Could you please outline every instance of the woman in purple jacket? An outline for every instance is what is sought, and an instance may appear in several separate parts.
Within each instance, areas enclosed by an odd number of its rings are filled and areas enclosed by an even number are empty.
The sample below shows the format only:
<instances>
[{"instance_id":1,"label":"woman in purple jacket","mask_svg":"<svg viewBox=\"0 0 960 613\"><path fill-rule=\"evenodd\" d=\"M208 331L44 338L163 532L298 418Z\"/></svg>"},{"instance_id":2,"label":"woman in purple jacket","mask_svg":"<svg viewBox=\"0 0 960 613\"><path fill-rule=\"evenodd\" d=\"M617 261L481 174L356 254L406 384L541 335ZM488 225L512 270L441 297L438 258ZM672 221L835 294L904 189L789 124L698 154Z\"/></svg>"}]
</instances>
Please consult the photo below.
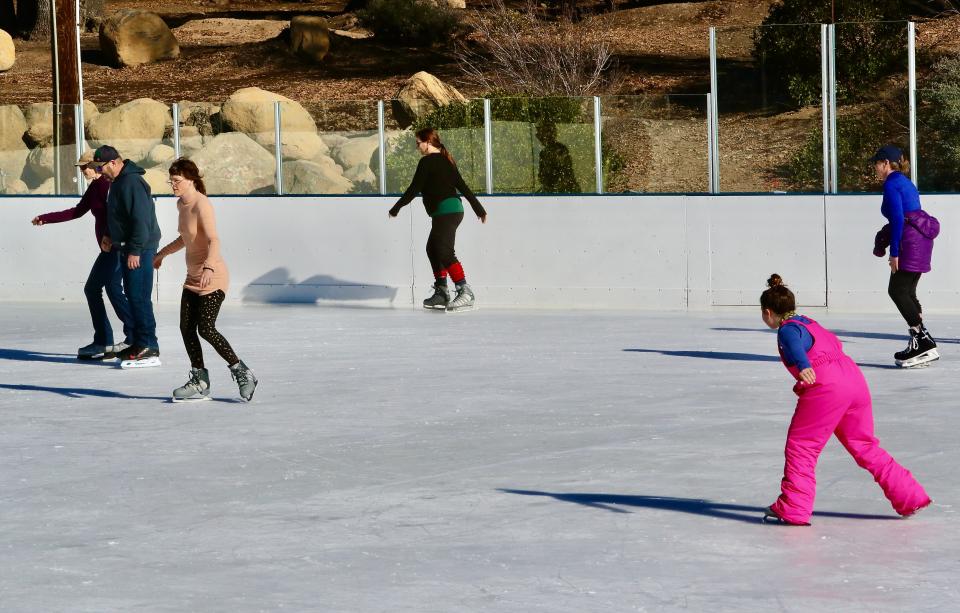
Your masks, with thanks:
<instances>
[{"instance_id":1,"label":"woman in purple jacket","mask_svg":"<svg viewBox=\"0 0 960 613\"><path fill-rule=\"evenodd\" d=\"M921 209L918 191L904 173L909 172L909 164L899 148L893 145L884 145L872 158L878 179L883 181L883 198L881 212L889 223L878 233L874 252L879 258L884 255L886 245L890 247L889 265L891 270L888 293L909 326L910 339L907 348L894 354L896 365L903 367L917 367L939 359L936 342L923 324L921 306L916 295L916 289L921 275L932 270L930 265L934 239L939 232L939 222Z\"/></svg>"},{"instance_id":2,"label":"woman in purple jacket","mask_svg":"<svg viewBox=\"0 0 960 613\"><path fill-rule=\"evenodd\" d=\"M94 328L94 338L92 343L78 349L77 358L82 359L102 360L114 357L131 343L132 319L129 303L123 291L119 249L112 246L107 227L107 196L110 185L109 180L95 171L93 167L93 151L86 151L76 163L90 184L78 204L74 207L66 210L39 215L32 220L33 225L40 226L50 223L57 223L74 220L91 211L95 221L95 232L100 249L86 282L84 289ZM104 288L116 314L123 324L125 339L123 343L114 345L113 331L103 301Z\"/></svg>"}]
</instances>

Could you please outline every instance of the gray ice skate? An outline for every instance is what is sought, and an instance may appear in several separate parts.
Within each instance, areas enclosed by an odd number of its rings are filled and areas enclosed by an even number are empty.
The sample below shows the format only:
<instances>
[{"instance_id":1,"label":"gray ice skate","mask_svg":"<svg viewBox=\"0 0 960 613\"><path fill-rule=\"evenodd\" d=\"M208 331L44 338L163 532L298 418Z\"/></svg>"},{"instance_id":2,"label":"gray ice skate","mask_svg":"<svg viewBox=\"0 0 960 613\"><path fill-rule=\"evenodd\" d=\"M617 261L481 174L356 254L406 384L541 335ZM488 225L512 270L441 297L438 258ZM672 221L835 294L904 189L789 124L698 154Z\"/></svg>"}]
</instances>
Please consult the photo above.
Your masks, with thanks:
<instances>
[{"instance_id":1,"label":"gray ice skate","mask_svg":"<svg viewBox=\"0 0 960 613\"><path fill-rule=\"evenodd\" d=\"M230 367L231 376L237 383L241 397L246 401L250 401L258 384L258 380L253 373L245 364L242 360Z\"/></svg>"},{"instance_id":2,"label":"gray ice skate","mask_svg":"<svg viewBox=\"0 0 960 613\"><path fill-rule=\"evenodd\" d=\"M429 309L442 310L446 309L450 300L450 296L445 282L442 283L438 281L433 285L434 293L428 298L423 301L424 308Z\"/></svg>"},{"instance_id":3,"label":"gray ice skate","mask_svg":"<svg viewBox=\"0 0 960 613\"><path fill-rule=\"evenodd\" d=\"M103 360L113 356L108 356L110 347L93 343L77 349L77 358L81 360Z\"/></svg>"},{"instance_id":4,"label":"gray ice skate","mask_svg":"<svg viewBox=\"0 0 960 613\"><path fill-rule=\"evenodd\" d=\"M451 313L469 311L475 309L475 296L469 285L465 284L458 287L457 296L446 306L446 312Z\"/></svg>"},{"instance_id":5,"label":"gray ice skate","mask_svg":"<svg viewBox=\"0 0 960 613\"><path fill-rule=\"evenodd\" d=\"M203 368L191 368L188 381L182 386L174 390L172 394L172 402L189 402L210 400L209 394L210 390L209 378L207 369Z\"/></svg>"}]
</instances>

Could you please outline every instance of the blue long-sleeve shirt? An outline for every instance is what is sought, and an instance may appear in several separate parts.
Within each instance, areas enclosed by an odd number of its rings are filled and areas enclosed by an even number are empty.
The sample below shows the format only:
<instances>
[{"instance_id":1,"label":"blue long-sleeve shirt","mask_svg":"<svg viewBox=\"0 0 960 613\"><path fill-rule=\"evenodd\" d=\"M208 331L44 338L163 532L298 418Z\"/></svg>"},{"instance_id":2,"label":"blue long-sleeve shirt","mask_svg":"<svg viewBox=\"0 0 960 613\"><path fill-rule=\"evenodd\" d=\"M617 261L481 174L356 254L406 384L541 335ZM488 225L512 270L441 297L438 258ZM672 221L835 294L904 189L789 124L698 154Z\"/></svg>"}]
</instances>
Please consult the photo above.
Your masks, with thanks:
<instances>
[{"instance_id":1,"label":"blue long-sleeve shirt","mask_svg":"<svg viewBox=\"0 0 960 613\"><path fill-rule=\"evenodd\" d=\"M795 365L801 370L811 367L807 353L813 345L814 339L805 326L791 321L798 320L808 323L812 321L803 316L797 315L789 318L779 329L777 336L778 344L784 356L786 365L791 366Z\"/></svg>"},{"instance_id":2,"label":"blue long-sleeve shirt","mask_svg":"<svg viewBox=\"0 0 960 613\"><path fill-rule=\"evenodd\" d=\"M880 213L890 222L890 257L899 257L900 246L904 225L904 213L920 210L921 206L918 191L911 181L904 175L897 170L887 176L883 186L883 200Z\"/></svg>"}]
</instances>

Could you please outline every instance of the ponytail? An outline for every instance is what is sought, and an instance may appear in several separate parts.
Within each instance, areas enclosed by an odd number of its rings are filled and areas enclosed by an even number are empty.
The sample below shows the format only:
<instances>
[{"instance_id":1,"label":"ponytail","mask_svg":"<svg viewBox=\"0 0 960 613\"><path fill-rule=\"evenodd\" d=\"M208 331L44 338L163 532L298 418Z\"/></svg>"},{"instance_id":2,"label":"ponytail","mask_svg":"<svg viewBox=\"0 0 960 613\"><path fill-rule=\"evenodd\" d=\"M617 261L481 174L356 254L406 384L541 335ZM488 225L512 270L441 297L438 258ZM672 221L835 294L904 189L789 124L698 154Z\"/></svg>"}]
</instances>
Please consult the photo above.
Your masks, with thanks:
<instances>
[{"instance_id":1,"label":"ponytail","mask_svg":"<svg viewBox=\"0 0 960 613\"><path fill-rule=\"evenodd\" d=\"M419 142L425 142L439 149L442 155L455 167L457 166L456 162L452 155L442 142L440 140L439 135L435 129L431 127L426 127L416 132L416 137Z\"/></svg>"}]
</instances>

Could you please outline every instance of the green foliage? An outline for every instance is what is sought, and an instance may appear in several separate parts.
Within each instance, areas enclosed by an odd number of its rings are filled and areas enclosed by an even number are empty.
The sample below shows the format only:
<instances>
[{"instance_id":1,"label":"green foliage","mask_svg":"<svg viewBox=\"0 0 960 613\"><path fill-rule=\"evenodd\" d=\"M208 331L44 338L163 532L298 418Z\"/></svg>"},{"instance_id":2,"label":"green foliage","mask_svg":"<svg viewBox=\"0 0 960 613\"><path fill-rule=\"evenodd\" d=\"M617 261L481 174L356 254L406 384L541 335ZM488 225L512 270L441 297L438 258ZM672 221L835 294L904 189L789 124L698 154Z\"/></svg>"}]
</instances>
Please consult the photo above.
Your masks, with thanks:
<instances>
[{"instance_id":1,"label":"green foliage","mask_svg":"<svg viewBox=\"0 0 960 613\"><path fill-rule=\"evenodd\" d=\"M419 47L427 47L440 43L446 43L458 32L461 26L460 16L456 11L444 3L437 3L430 0L369 0L365 8L357 12L357 16L363 25L373 31L377 40L388 44Z\"/></svg>"},{"instance_id":2,"label":"green foliage","mask_svg":"<svg viewBox=\"0 0 960 613\"><path fill-rule=\"evenodd\" d=\"M585 111L585 99L560 97L554 98L491 98L491 107L494 149L494 190L499 193L591 193L594 187L593 121ZM483 126L483 100L472 100L465 103L453 103L439 108L416 121L411 127L392 140L387 162L387 190L397 194L405 189L417 165L419 153L415 147L413 133L427 125L438 130L444 143L456 159L461 173L471 190L483 192L485 188L485 160ZM623 166L623 161L605 149L604 162L615 170Z\"/></svg>"},{"instance_id":3,"label":"green foliage","mask_svg":"<svg viewBox=\"0 0 960 613\"><path fill-rule=\"evenodd\" d=\"M918 141L920 149L919 180L924 190L960 192L960 55L941 59L934 67L928 82L918 96L921 106L918 115Z\"/></svg>"},{"instance_id":4,"label":"green foliage","mask_svg":"<svg viewBox=\"0 0 960 613\"><path fill-rule=\"evenodd\" d=\"M880 145L895 141L896 137L887 131L885 122L877 120L872 112L862 116L850 115L837 118L837 147L838 175L840 179L839 192L875 191L879 188L872 167L868 160ZM804 145L792 158L788 167L784 169L788 187L793 191L822 192L824 186L822 140L822 128L818 126L810 132Z\"/></svg>"},{"instance_id":5,"label":"green foliage","mask_svg":"<svg viewBox=\"0 0 960 613\"><path fill-rule=\"evenodd\" d=\"M905 67L907 56L905 20L909 18L909 12L899 0L874 0L870 2L839 2L836 6L836 64L839 99L850 101L864 100L881 78ZM784 96L789 104L797 107L818 103L821 96L821 51L820 28L785 24L817 24L831 22L830 3L805 0L785 0L772 6L768 15L753 36L753 57L762 67L773 92Z\"/></svg>"}]
</instances>

